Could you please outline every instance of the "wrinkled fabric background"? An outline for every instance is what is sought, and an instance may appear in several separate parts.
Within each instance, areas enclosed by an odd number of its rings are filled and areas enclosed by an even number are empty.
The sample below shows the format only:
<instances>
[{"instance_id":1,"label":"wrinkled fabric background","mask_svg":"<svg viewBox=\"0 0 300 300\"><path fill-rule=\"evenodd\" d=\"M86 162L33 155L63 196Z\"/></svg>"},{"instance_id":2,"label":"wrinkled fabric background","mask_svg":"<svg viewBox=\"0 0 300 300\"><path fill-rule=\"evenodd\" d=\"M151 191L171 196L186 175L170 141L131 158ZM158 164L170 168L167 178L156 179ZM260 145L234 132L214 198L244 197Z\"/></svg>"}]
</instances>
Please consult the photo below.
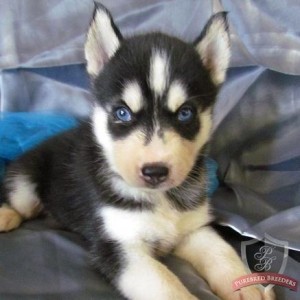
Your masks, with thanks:
<instances>
[{"instance_id":1,"label":"wrinkled fabric background","mask_svg":"<svg viewBox=\"0 0 300 300\"><path fill-rule=\"evenodd\" d=\"M298 0L233 1L198 0L101 0L111 11L124 36L149 31L160 30L191 42L195 39L210 16L221 9L229 12L232 52L231 66L214 111L214 132L211 148L211 156L219 162L219 175L222 185L212 199L218 222L231 227L245 236L261 239L266 232L274 238L288 242L291 249L300 250L300 55L300 4ZM67 113L80 117L86 116L90 109L89 83L84 68L83 44L93 9L93 0L1 0L0 5L0 112L22 111ZM0 235L0 299L119 299L118 295L87 266L84 244L77 236L58 229L42 220L37 220L26 224L15 232ZM202 299L217 299L189 266L171 257L166 260L167 265L177 273L191 290ZM300 279L299 263L290 258L285 274ZM300 294L284 289L278 289L279 299L298 300Z\"/></svg>"}]
</instances>

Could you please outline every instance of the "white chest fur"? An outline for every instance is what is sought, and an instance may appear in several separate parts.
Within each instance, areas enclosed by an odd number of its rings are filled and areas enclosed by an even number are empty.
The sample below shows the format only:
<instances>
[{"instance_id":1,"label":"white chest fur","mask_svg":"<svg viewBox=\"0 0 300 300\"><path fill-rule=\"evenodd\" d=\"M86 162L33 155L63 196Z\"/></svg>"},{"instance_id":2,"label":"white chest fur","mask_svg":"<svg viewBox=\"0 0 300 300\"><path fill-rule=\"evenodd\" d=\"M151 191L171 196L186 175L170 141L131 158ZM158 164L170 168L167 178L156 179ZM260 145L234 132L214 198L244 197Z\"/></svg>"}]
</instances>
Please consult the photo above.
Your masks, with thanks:
<instances>
[{"instance_id":1,"label":"white chest fur","mask_svg":"<svg viewBox=\"0 0 300 300\"><path fill-rule=\"evenodd\" d=\"M102 208L100 214L103 220L104 230L109 237L121 243L131 245L144 243L155 244L155 247L161 247L164 252L174 247L184 235L208 223L211 219L209 211L209 205L205 204L196 210L185 212L181 212L173 208L166 199L160 199L159 204L157 204L154 211L130 211L118 208L110 207Z\"/></svg>"}]
</instances>

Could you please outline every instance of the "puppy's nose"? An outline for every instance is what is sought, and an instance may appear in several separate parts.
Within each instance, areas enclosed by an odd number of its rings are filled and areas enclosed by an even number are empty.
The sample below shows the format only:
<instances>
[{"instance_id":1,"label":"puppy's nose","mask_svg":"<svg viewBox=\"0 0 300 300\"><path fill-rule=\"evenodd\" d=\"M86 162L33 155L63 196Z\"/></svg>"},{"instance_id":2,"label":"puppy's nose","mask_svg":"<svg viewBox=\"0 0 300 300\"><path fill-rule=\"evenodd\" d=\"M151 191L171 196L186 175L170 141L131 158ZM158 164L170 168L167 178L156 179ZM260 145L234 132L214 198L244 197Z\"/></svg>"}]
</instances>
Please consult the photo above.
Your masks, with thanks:
<instances>
[{"instance_id":1,"label":"puppy's nose","mask_svg":"<svg viewBox=\"0 0 300 300\"><path fill-rule=\"evenodd\" d=\"M157 186L159 184L163 182L167 179L169 173L169 169L164 164L158 163L154 163L152 164L148 164L143 166L141 170L143 179L145 182L153 186Z\"/></svg>"}]
</instances>

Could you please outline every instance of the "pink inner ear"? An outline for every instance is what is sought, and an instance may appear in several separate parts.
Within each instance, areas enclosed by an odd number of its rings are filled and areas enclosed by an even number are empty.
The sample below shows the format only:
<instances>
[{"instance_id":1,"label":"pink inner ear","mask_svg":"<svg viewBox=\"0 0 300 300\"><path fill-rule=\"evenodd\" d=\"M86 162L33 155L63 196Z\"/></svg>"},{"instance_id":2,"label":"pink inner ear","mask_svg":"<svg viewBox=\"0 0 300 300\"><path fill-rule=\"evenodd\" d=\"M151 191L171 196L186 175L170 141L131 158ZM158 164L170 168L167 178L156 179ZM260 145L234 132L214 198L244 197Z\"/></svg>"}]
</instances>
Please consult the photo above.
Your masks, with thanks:
<instances>
[{"instance_id":1,"label":"pink inner ear","mask_svg":"<svg viewBox=\"0 0 300 300\"><path fill-rule=\"evenodd\" d=\"M87 70L89 74L93 77L97 76L100 73L104 66L114 54L120 45L119 32L117 28L114 24L112 19L108 11L96 7L93 19L89 28L85 45L85 55L87 63Z\"/></svg>"},{"instance_id":2,"label":"pink inner ear","mask_svg":"<svg viewBox=\"0 0 300 300\"><path fill-rule=\"evenodd\" d=\"M230 49L229 36L227 28L228 27L226 17L220 13L218 13L211 18L206 26L203 36L196 46L196 49L199 54L204 65L209 71L211 75L213 81L217 86L223 83L225 79L227 69L229 64L230 56Z\"/></svg>"}]
</instances>

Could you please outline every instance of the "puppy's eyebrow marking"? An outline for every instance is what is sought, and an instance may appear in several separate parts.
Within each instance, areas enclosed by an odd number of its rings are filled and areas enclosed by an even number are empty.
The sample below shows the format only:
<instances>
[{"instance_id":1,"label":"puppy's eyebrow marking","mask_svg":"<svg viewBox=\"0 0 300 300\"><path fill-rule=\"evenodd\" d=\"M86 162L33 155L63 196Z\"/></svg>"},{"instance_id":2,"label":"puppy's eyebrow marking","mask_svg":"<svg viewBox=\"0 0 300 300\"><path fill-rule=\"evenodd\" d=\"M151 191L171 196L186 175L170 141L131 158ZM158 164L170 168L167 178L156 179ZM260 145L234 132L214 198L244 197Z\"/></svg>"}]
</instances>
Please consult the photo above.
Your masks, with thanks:
<instances>
[{"instance_id":1,"label":"puppy's eyebrow marking","mask_svg":"<svg viewBox=\"0 0 300 300\"><path fill-rule=\"evenodd\" d=\"M184 86L179 80L174 80L176 81L173 81L169 89L167 96L167 105L168 109L172 112L176 112L181 105L186 101L187 97L187 95L186 90Z\"/></svg>"},{"instance_id":2,"label":"puppy's eyebrow marking","mask_svg":"<svg viewBox=\"0 0 300 300\"><path fill-rule=\"evenodd\" d=\"M152 55L150 59L150 72L149 81L151 89L153 90L156 96L162 96L166 89L168 84L169 78L169 61L167 55L165 51L159 50L157 49L152 52Z\"/></svg>"},{"instance_id":3,"label":"puppy's eyebrow marking","mask_svg":"<svg viewBox=\"0 0 300 300\"><path fill-rule=\"evenodd\" d=\"M122 99L131 110L132 112L136 113L142 109L143 105L143 97L141 88L137 81L131 81L126 83L125 82L124 89L122 95Z\"/></svg>"}]
</instances>

